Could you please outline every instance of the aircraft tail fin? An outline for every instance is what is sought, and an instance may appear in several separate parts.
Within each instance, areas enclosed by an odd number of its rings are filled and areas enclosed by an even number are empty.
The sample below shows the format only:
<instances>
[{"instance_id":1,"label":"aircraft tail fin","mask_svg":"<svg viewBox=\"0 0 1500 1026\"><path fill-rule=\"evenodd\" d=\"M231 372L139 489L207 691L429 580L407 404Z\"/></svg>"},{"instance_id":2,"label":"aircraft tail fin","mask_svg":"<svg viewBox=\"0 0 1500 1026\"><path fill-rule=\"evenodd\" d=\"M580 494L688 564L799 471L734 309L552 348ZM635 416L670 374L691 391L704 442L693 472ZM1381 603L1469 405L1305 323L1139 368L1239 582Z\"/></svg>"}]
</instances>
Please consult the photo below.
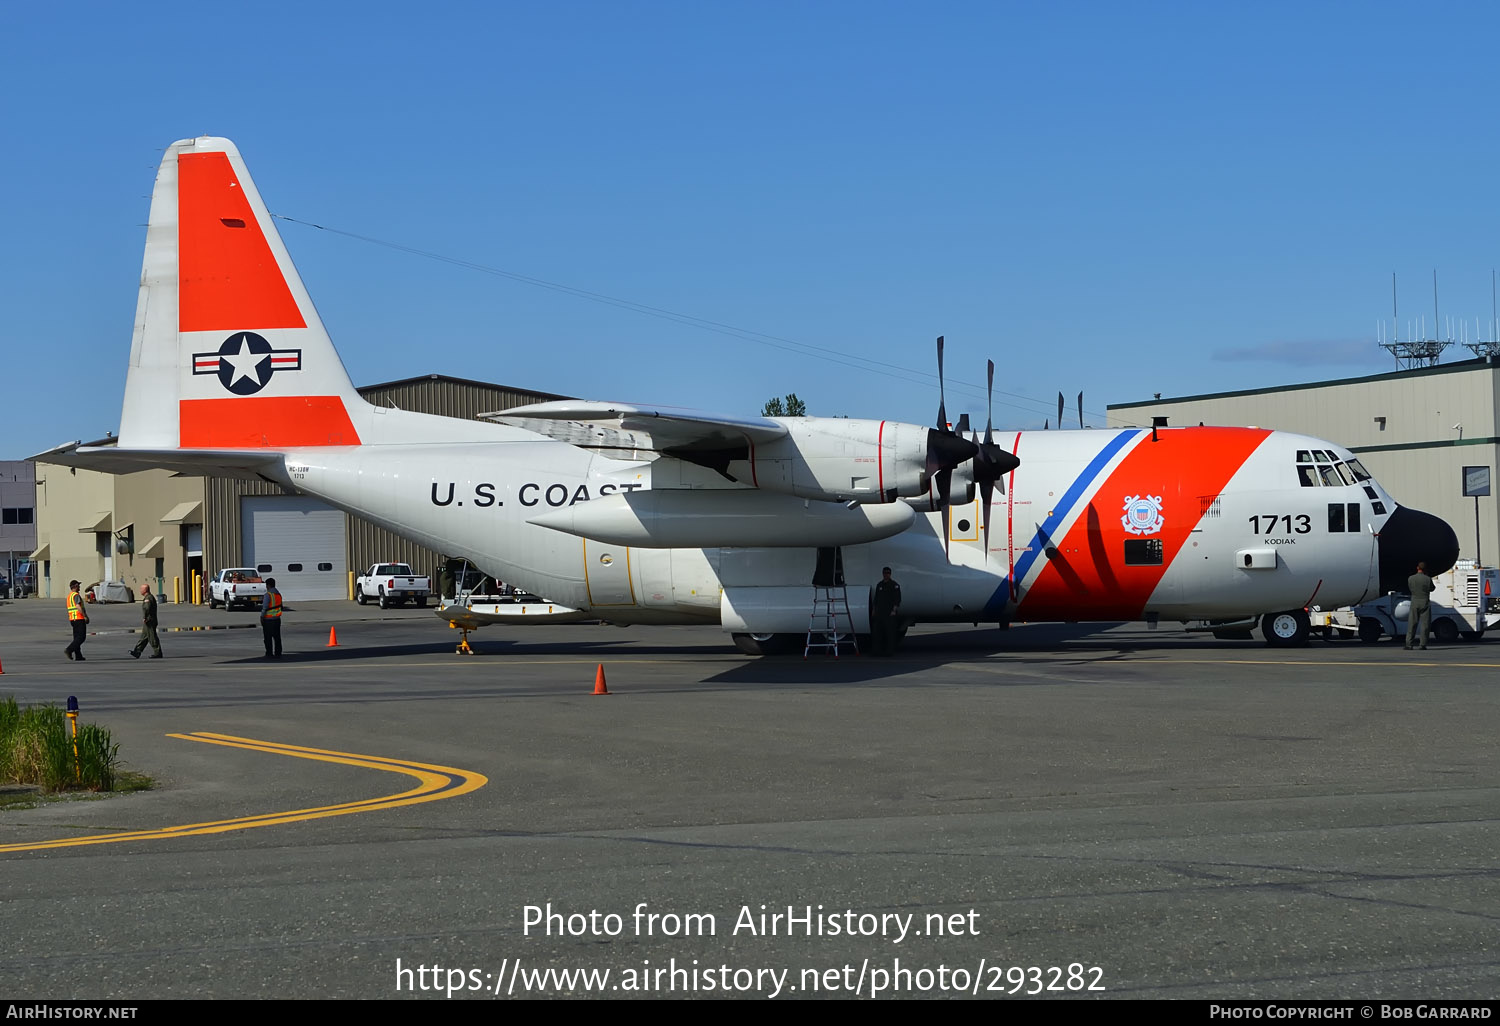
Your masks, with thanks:
<instances>
[{"instance_id":1,"label":"aircraft tail fin","mask_svg":"<svg viewBox=\"0 0 1500 1026\"><path fill-rule=\"evenodd\" d=\"M235 145L225 138L203 137L175 142L165 153L154 187L119 437L120 448L148 449L276 450L301 446L359 445L370 424L369 409L354 388Z\"/></svg>"}]
</instances>

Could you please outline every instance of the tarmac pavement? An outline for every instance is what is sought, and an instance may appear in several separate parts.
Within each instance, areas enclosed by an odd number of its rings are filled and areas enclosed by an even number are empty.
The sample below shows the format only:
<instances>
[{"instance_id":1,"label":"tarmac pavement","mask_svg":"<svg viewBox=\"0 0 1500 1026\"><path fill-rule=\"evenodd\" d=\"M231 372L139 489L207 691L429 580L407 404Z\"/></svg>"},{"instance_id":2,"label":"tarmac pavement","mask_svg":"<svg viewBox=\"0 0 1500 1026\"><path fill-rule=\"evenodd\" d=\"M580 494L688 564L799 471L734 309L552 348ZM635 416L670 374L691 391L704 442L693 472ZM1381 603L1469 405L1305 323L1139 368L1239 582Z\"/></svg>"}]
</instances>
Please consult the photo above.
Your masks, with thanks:
<instances>
[{"instance_id":1,"label":"tarmac pavement","mask_svg":"<svg viewBox=\"0 0 1500 1026\"><path fill-rule=\"evenodd\" d=\"M255 613L162 605L164 660L130 660L139 606L95 606L85 665L63 659L69 632L61 599L0 602L0 693L28 703L79 697L85 719L109 727L127 764L158 779L152 792L0 811L0 977L15 998L581 996L981 996L1249 998L1492 998L1500 987L1496 734L1500 643L1403 652L1398 644L1315 643L1295 651L1133 626L918 627L897 658L747 659L715 628L587 625L488 629L472 636L479 655L455 656L456 637L432 612L317 602L288 605L283 661L263 660ZM591 694L602 664L611 695Z\"/></svg>"}]
</instances>

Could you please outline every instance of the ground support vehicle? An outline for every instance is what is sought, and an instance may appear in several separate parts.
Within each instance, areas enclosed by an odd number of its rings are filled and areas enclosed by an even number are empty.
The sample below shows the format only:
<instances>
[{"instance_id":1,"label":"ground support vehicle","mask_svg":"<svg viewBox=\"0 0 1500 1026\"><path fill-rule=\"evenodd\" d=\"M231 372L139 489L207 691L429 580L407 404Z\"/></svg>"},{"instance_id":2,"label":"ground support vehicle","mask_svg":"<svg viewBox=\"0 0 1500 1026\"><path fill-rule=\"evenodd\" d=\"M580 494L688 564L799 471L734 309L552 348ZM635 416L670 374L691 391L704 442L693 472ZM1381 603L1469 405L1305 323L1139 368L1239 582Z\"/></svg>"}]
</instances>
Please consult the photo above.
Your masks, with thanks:
<instances>
[{"instance_id":1,"label":"ground support vehicle","mask_svg":"<svg viewBox=\"0 0 1500 1026\"><path fill-rule=\"evenodd\" d=\"M1438 642L1451 643L1460 639L1478 642L1486 632L1500 625L1500 569L1479 567L1470 560L1460 560L1451 571L1433 577L1435 588L1432 596L1431 637ZM1405 640L1410 606L1409 595L1393 592L1369 602L1330 611L1310 610L1313 627L1329 637L1356 635L1367 644L1387 636Z\"/></svg>"},{"instance_id":2,"label":"ground support vehicle","mask_svg":"<svg viewBox=\"0 0 1500 1026\"><path fill-rule=\"evenodd\" d=\"M374 598L382 609L412 601L419 607L425 608L431 592L430 577L412 574L410 566L403 563L376 563L355 581L355 601L362 605Z\"/></svg>"},{"instance_id":3,"label":"ground support vehicle","mask_svg":"<svg viewBox=\"0 0 1500 1026\"><path fill-rule=\"evenodd\" d=\"M266 594L266 586L255 568L230 568L220 570L209 583L208 602L211 609L222 605L226 610L232 610L236 605L259 608Z\"/></svg>"}]
</instances>

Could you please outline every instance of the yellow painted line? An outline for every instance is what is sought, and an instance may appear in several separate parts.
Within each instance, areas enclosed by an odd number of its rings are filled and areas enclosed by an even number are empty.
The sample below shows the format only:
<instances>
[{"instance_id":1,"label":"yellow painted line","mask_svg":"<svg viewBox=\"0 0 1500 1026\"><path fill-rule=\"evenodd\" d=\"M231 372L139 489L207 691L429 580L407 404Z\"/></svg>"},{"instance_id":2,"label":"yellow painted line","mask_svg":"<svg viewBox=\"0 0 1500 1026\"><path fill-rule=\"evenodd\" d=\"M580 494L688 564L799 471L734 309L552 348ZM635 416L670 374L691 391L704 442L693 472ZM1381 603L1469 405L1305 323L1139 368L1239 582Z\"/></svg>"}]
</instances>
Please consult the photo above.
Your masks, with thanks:
<instances>
[{"instance_id":1,"label":"yellow painted line","mask_svg":"<svg viewBox=\"0 0 1500 1026\"><path fill-rule=\"evenodd\" d=\"M227 820L204 822L150 830L95 835L42 842L0 845L0 853L130 841L143 841L212 834L386 809L456 797L479 789L489 782L485 776L471 771L404 760L325 750L204 732L170 734L169 737L403 774L417 778L418 787L392 795L326 806L269 813Z\"/></svg>"},{"instance_id":2,"label":"yellow painted line","mask_svg":"<svg viewBox=\"0 0 1500 1026\"><path fill-rule=\"evenodd\" d=\"M1374 666L1391 667L1414 666L1453 667L1494 669L1500 668L1500 663L1478 663L1421 661L1393 656L1389 659L1353 661L1317 660L1225 659L1188 659L1145 657L1138 661L1145 663L1197 664L1221 665L1225 664L1258 665L1330 666Z\"/></svg>"}]
</instances>

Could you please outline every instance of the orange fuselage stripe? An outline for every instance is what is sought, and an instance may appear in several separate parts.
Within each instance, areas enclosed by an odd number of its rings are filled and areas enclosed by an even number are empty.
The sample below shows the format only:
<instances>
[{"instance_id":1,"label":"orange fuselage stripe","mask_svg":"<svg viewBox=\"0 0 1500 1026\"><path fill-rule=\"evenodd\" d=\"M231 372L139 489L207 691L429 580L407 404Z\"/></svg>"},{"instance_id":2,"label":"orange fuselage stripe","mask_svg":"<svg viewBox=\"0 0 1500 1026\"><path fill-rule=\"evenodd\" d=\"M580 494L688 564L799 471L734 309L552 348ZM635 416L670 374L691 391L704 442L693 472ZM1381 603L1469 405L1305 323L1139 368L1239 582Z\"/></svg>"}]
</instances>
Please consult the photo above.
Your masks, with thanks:
<instances>
[{"instance_id":1,"label":"orange fuselage stripe","mask_svg":"<svg viewBox=\"0 0 1500 1026\"><path fill-rule=\"evenodd\" d=\"M1140 619L1160 582L1213 501L1271 432L1260 429L1198 427L1161 432L1157 442L1146 439L1135 446L1094 493L1065 536L1057 541L1058 556L1050 558L1020 604L1020 618L1042 620ZM1147 536L1131 534L1124 525L1125 499L1131 496L1160 497L1163 527ZM1162 562L1158 565L1124 565L1125 540L1150 536L1162 542Z\"/></svg>"},{"instance_id":2,"label":"orange fuselage stripe","mask_svg":"<svg viewBox=\"0 0 1500 1026\"><path fill-rule=\"evenodd\" d=\"M179 330L185 332L216 330L232 331L306 327L305 321L280 270L263 231L224 152L184 153L178 158L179 220Z\"/></svg>"}]
</instances>

